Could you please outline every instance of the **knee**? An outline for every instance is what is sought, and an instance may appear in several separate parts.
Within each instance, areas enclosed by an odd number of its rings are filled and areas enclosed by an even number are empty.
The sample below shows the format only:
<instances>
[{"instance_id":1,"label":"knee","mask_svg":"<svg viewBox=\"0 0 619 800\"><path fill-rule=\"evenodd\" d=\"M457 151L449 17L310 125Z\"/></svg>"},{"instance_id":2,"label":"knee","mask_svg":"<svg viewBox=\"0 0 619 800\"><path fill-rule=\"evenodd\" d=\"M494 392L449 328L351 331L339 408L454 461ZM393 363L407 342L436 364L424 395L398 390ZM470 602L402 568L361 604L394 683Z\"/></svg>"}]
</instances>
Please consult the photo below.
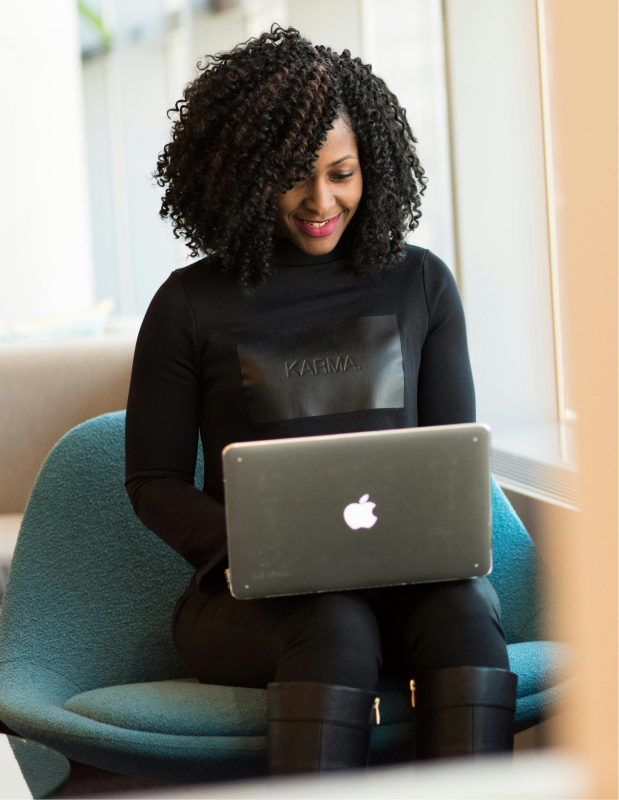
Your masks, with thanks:
<instances>
[{"instance_id":1,"label":"knee","mask_svg":"<svg viewBox=\"0 0 619 800\"><path fill-rule=\"evenodd\" d=\"M416 671L422 671L461 666L482 666L509 670L509 664L504 634L500 621L500 610L498 598L493 588L486 578L435 584L426 595L423 602L416 606L405 630Z\"/></svg>"},{"instance_id":2,"label":"knee","mask_svg":"<svg viewBox=\"0 0 619 800\"><path fill-rule=\"evenodd\" d=\"M500 601L492 585L487 578L474 579L434 584L430 587L424 605L426 613L438 614L451 619L456 618L460 620L471 616L477 619L490 619L496 622L500 622Z\"/></svg>"},{"instance_id":3,"label":"knee","mask_svg":"<svg viewBox=\"0 0 619 800\"><path fill-rule=\"evenodd\" d=\"M277 681L309 681L372 690L376 684L381 663L380 638L378 625L373 613L367 604L353 593L316 595L307 598L287 622L288 627L284 652L277 669Z\"/></svg>"},{"instance_id":4,"label":"knee","mask_svg":"<svg viewBox=\"0 0 619 800\"><path fill-rule=\"evenodd\" d=\"M303 609L301 623L297 629L297 634L304 638L315 638L330 646L337 645L338 649L357 648L361 647L380 653L380 634L375 616L365 601L351 593L333 594L315 595L309 598Z\"/></svg>"}]
</instances>

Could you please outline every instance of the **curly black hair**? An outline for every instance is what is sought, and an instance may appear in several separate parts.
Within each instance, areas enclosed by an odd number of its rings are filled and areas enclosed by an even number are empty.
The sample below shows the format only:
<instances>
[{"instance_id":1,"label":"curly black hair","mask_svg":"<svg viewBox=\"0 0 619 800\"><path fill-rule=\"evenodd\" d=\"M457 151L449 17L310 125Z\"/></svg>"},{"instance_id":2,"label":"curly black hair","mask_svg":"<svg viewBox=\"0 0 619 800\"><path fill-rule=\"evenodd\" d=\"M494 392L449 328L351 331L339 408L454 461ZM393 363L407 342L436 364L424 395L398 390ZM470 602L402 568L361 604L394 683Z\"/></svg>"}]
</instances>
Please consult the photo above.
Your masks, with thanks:
<instances>
[{"instance_id":1,"label":"curly black hair","mask_svg":"<svg viewBox=\"0 0 619 800\"><path fill-rule=\"evenodd\" d=\"M234 270L246 291L259 287L275 272L273 235L278 193L291 189L295 181L312 175L317 154L338 114L350 123L357 143L364 182L362 200L349 226L352 244L348 256L356 275L383 270L403 256L406 233L419 225L421 197L427 181L415 150L416 140L396 97L370 67L346 50L339 54L305 40L297 30L273 25L271 31L198 64L200 73L184 90L183 97L169 113L175 114L171 139L160 155L154 175L160 187L166 187L159 215L172 218L175 237L184 237L194 257L201 252L215 257L222 270Z\"/></svg>"}]
</instances>

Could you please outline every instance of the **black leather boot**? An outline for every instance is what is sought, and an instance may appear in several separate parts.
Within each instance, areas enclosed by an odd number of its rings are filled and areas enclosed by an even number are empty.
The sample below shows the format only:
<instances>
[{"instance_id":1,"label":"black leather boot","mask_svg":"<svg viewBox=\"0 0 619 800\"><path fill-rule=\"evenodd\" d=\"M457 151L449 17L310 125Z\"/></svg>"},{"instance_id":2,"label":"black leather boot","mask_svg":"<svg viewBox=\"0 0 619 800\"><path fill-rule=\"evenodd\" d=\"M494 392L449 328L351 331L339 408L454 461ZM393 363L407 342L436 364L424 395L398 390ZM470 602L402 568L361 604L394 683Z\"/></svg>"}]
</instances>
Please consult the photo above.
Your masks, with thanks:
<instances>
[{"instance_id":1,"label":"black leather boot","mask_svg":"<svg viewBox=\"0 0 619 800\"><path fill-rule=\"evenodd\" d=\"M340 686L309 682L284 682L268 684L267 729L267 757L269 774L285 774L367 767L372 723L376 715L378 722L378 696L373 692Z\"/></svg>"},{"instance_id":2,"label":"black leather boot","mask_svg":"<svg viewBox=\"0 0 619 800\"><path fill-rule=\"evenodd\" d=\"M415 755L417 759L428 759L483 754L513 750L514 718L516 704L518 676L508 670L479 667L460 667L443 669L421 673L411 685L415 710Z\"/></svg>"}]
</instances>

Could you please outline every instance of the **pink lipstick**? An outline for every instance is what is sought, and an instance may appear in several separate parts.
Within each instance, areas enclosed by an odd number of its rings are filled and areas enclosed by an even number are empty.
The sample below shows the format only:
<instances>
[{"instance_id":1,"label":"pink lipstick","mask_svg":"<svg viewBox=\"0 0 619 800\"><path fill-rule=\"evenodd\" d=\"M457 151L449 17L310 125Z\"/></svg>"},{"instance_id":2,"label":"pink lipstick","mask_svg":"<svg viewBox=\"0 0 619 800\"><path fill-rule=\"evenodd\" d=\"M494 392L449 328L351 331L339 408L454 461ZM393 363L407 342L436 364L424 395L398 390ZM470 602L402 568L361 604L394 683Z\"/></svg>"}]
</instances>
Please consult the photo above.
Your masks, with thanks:
<instances>
[{"instance_id":1,"label":"pink lipstick","mask_svg":"<svg viewBox=\"0 0 619 800\"><path fill-rule=\"evenodd\" d=\"M309 221L303 220L297 217L294 217L295 221L303 233L313 237L324 237L330 235L336 228L340 215L340 214L327 220L315 221Z\"/></svg>"}]
</instances>

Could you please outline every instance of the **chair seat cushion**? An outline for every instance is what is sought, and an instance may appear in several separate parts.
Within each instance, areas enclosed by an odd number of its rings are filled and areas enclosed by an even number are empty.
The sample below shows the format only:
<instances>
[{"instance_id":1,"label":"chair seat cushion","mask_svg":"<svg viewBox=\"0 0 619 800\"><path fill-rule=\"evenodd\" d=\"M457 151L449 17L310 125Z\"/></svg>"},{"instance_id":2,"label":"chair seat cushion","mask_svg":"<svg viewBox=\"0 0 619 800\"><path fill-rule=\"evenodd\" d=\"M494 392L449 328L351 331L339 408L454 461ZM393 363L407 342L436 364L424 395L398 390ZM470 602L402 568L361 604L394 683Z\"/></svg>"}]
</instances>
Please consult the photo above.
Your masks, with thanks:
<instances>
[{"instance_id":1,"label":"chair seat cushion","mask_svg":"<svg viewBox=\"0 0 619 800\"><path fill-rule=\"evenodd\" d=\"M201 684L192 678L112 686L94 690L73 696L63 706L67 710L102 723L139 731L180 735L242 736L263 735L266 727L266 691L261 689L244 688Z\"/></svg>"},{"instance_id":2,"label":"chair seat cushion","mask_svg":"<svg viewBox=\"0 0 619 800\"><path fill-rule=\"evenodd\" d=\"M518 698L523 698L541 692L547 688L563 682L574 673L574 661L572 648L566 644L548 641L535 641L508 645L508 653L511 671L518 675Z\"/></svg>"},{"instance_id":3,"label":"chair seat cushion","mask_svg":"<svg viewBox=\"0 0 619 800\"><path fill-rule=\"evenodd\" d=\"M111 686L90 691L73 696L63 705L66 710L99 722L130 730L181 735L212 736L241 736L264 735L266 728L266 690L201 684L193 679L172 680ZM508 646L511 667L519 676L518 694L520 698L540 692L546 687L560 682L571 674L570 654L568 646L552 642L531 642ZM379 683L381 726L411 721L412 715L406 679L386 678Z\"/></svg>"}]
</instances>

